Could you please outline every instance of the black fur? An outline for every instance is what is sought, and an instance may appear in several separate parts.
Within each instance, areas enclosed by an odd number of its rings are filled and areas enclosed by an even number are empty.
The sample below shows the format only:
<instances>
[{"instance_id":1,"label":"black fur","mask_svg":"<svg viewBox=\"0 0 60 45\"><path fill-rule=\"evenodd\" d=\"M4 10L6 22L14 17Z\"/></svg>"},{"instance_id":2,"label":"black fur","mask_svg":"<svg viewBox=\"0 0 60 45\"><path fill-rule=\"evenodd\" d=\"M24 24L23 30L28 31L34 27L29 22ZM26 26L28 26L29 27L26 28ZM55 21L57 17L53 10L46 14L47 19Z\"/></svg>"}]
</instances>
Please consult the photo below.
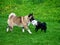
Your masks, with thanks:
<instances>
[{"instance_id":1,"label":"black fur","mask_svg":"<svg viewBox=\"0 0 60 45\"><path fill-rule=\"evenodd\" d=\"M33 15L33 13L31 13L27 16L29 17Z\"/></svg>"},{"instance_id":2,"label":"black fur","mask_svg":"<svg viewBox=\"0 0 60 45\"><path fill-rule=\"evenodd\" d=\"M33 14L34 13L32 13L28 15L28 17L32 16L30 20L31 23L34 19Z\"/></svg>"},{"instance_id":3,"label":"black fur","mask_svg":"<svg viewBox=\"0 0 60 45\"><path fill-rule=\"evenodd\" d=\"M45 22L42 23L38 21L35 29L36 31L37 32L40 28L41 30L42 31L46 32L47 27Z\"/></svg>"}]
</instances>

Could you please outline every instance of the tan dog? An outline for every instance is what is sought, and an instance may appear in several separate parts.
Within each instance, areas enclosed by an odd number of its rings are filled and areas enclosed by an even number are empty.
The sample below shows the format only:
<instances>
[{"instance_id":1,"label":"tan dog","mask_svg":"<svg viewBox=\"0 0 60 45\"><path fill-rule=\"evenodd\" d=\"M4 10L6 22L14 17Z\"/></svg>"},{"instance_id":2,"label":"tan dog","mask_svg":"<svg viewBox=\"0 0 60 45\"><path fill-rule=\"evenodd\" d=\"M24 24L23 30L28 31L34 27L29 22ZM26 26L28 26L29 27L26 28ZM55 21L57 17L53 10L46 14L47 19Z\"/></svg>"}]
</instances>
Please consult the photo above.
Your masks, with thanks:
<instances>
[{"instance_id":1,"label":"tan dog","mask_svg":"<svg viewBox=\"0 0 60 45\"><path fill-rule=\"evenodd\" d=\"M11 32L13 28L13 26L18 26L24 28L22 29L23 33L25 28L31 35L32 33L28 27L29 22L30 24L30 19L31 19L33 14L25 15L27 16L18 17L14 14L16 13L11 13L8 18L7 24L8 22L7 33L10 29Z\"/></svg>"}]
</instances>

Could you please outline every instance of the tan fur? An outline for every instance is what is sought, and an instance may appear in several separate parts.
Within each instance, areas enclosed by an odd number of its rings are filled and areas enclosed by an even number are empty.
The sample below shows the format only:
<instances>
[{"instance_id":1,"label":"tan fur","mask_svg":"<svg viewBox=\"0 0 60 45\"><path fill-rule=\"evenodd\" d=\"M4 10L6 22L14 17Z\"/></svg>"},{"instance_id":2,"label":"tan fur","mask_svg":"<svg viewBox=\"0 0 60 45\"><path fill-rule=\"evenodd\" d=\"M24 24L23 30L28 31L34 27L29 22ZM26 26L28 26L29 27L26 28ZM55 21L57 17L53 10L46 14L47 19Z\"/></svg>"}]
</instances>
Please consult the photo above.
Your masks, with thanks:
<instances>
[{"instance_id":1,"label":"tan fur","mask_svg":"<svg viewBox=\"0 0 60 45\"><path fill-rule=\"evenodd\" d=\"M29 20L28 16L24 16L26 17L21 17L21 18L20 20L20 17L12 17L8 19L8 25L13 27L15 25L21 26L19 25L27 26L27 24L29 21ZM22 22L19 21L21 20Z\"/></svg>"},{"instance_id":2,"label":"tan fur","mask_svg":"<svg viewBox=\"0 0 60 45\"><path fill-rule=\"evenodd\" d=\"M19 17L15 16L12 15L10 18L9 17L7 22L9 27L10 26L12 29L14 25L15 26L20 26L18 27L22 26L26 29L28 30L29 28L28 27L28 23L31 21L29 19L32 17L28 18L28 14L27 16L23 16Z\"/></svg>"}]
</instances>

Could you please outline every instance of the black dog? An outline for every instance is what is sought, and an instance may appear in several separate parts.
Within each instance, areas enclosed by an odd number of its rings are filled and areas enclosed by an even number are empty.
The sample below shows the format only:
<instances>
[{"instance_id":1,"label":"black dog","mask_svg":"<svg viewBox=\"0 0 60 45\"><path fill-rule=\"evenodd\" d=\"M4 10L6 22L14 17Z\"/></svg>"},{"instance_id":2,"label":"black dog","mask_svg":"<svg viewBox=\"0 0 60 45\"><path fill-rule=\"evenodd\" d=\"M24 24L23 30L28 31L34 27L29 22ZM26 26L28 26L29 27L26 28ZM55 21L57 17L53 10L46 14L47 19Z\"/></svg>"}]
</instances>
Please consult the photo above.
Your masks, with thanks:
<instances>
[{"instance_id":1,"label":"black dog","mask_svg":"<svg viewBox=\"0 0 60 45\"><path fill-rule=\"evenodd\" d=\"M36 26L35 27L36 33L40 28L41 30L42 31L46 32L47 26L45 22L41 22L34 20L32 20L32 24Z\"/></svg>"},{"instance_id":2,"label":"black dog","mask_svg":"<svg viewBox=\"0 0 60 45\"><path fill-rule=\"evenodd\" d=\"M38 21L37 23L38 24L34 26L36 26L35 31L36 29L36 33L39 29L42 29L40 30L46 32L47 27L45 22L42 22L42 23Z\"/></svg>"},{"instance_id":3,"label":"black dog","mask_svg":"<svg viewBox=\"0 0 60 45\"><path fill-rule=\"evenodd\" d=\"M33 16L33 12L32 14L29 15L32 15L32 19L31 17L30 21L34 26L35 24L35 28L36 32L40 29L42 29L40 30L46 32L47 26L45 22L40 22L35 20Z\"/></svg>"}]
</instances>

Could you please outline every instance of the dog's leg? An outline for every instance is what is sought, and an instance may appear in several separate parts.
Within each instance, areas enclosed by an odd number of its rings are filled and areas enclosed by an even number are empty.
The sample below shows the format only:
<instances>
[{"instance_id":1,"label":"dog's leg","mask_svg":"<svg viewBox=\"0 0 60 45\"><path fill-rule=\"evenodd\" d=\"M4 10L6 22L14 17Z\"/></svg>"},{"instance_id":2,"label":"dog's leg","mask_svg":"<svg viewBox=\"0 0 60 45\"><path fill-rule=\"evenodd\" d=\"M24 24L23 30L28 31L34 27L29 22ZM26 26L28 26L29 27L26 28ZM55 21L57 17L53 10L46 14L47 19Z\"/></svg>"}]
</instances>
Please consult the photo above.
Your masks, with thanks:
<instances>
[{"instance_id":1,"label":"dog's leg","mask_svg":"<svg viewBox=\"0 0 60 45\"><path fill-rule=\"evenodd\" d=\"M46 33L46 29L44 29L45 34Z\"/></svg>"},{"instance_id":2,"label":"dog's leg","mask_svg":"<svg viewBox=\"0 0 60 45\"><path fill-rule=\"evenodd\" d=\"M30 24L30 22L28 22L28 27Z\"/></svg>"},{"instance_id":3,"label":"dog's leg","mask_svg":"<svg viewBox=\"0 0 60 45\"><path fill-rule=\"evenodd\" d=\"M44 29L41 29L41 33L43 30Z\"/></svg>"},{"instance_id":4,"label":"dog's leg","mask_svg":"<svg viewBox=\"0 0 60 45\"><path fill-rule=\"evenodd\" d=\"M14 26L9 26L10 31L12 31L13 27Z\"/></svg>"},{"instance_id":5,"label":"dog's leg","mask_svg":"<svg viewBox=\"0 0 60 45\"><path fill-rule=\"evenodd\" d=\"M38 30L39 29L36 29L36 33Z\"/></svg>"},{"instance_id":6,"label":"dog's leg","mask_svg":"<svg viewBox=\"0 0 60 45\"><path fill-rule=\"evenodd\" d=\"M45 27L44 30L45 33L47 28L47 27Z\"/></svg>"},{"instance_id":7,"label":"dog's leg","mask_svg":"<svg viewBox=\"0 0 60 45\"><path fill-rule=\"evenodd\" d=\"M9 26L8 26L6 31L8 32L10 30L11 32L13 27Z\"/></svg>"},{"instance_id":8,"label":"dog's leg","mask_svg":"<svg viewBox=\"0 0 60 45\"><path fill-rule=\"evenodd\" d=\"M7 26L7 31L6 29L7 33L9 30L9 26Z\"/></svg>"},{"instance_id":9,"label":"dog's leg","mask_svg":"<svg viewBox=\"0 0 60 45\"><path fill-rule=\"evenodd\" d=\"M27 30L31 35L32 33L29 28L25 25L24 28L27 29Z\"/></svg>"},{"instance_id":10,"label":"dog's leg","mask_svg":"<svg viewBox=\"0 0 60 45\"><path fill-rule=\"evenodd\" d=\"M33 33L29 30L31 29L26 30L31 34Z\"/></svg>"},{"instance_id":11,"label":"dog's leg","mask_svg":"<svg viewBox=\"0 0 60 45\"><path fill-rule=\"evenodd\" d=\"M38 30L38 28L35 28L36 33Z\"/></svg>"},{"instance_id":12,"label":"dog's leg","mask_svg":"<svg viewBox=\"0 0 60 45\"><path fill-rule=\"evenodd\" d=\"M22 27L22 32L24 32L24 27Z\"/></svg>"}]
</instances>

